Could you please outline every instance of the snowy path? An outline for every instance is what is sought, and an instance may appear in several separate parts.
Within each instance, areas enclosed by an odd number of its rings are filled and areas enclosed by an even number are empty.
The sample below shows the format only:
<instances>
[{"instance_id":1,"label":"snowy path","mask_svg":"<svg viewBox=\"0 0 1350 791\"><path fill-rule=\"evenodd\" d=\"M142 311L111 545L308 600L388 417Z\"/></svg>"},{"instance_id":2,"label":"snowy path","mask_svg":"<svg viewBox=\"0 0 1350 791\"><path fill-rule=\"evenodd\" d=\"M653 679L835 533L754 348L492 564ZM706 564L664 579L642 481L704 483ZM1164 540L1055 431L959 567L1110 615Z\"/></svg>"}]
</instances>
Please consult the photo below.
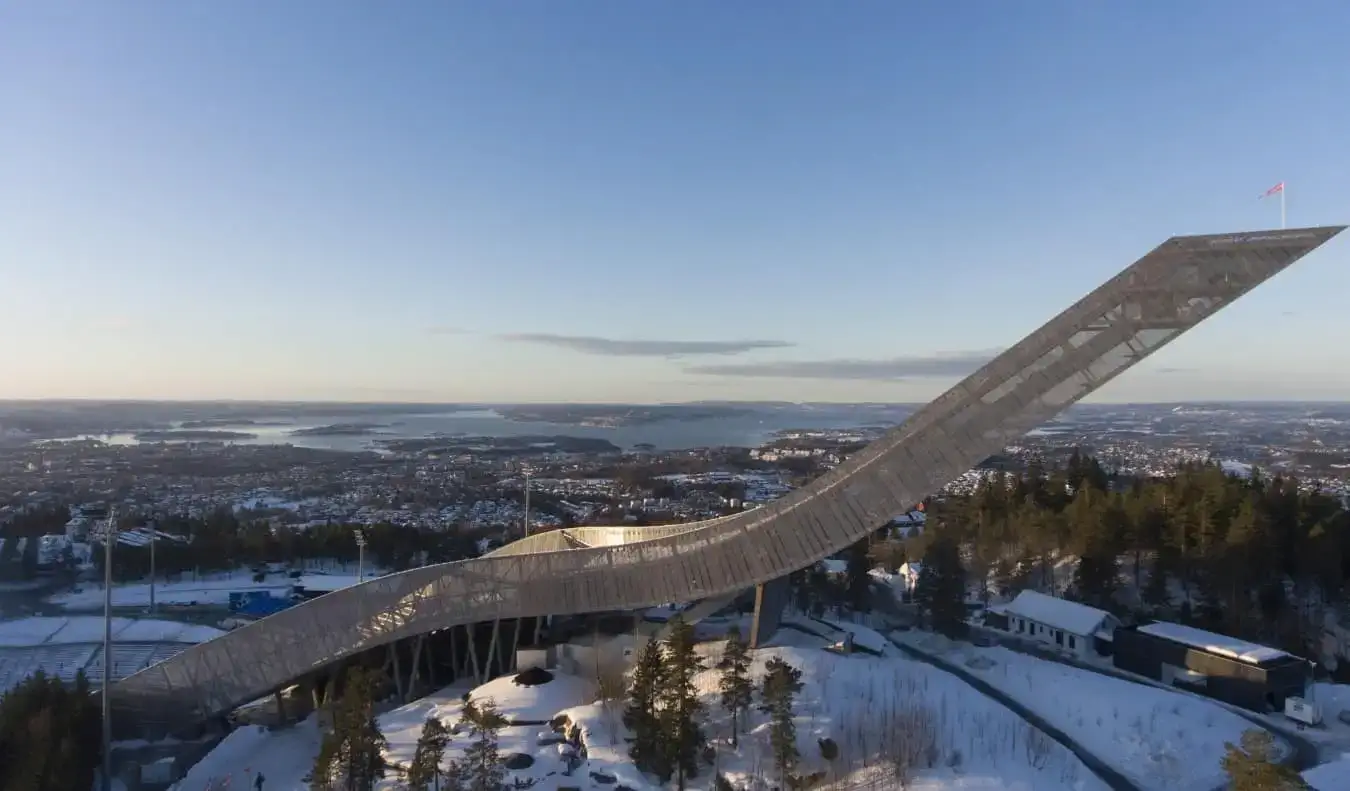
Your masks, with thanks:
<instances>
[{"instance_id":1,"label":"snowy path","mask_svg":"<svg viewBox=\"0 0 1350 791\"><path fill-rule=\"evenodd\" d=\"M1001 646L1008 650L1138 685L1159 688L1173 693L1195 697L1224 709L1250 722L1256 727L1270 732L1286 742L1291 748L1284 758L1284 762L1299 771L1305 771L1321 764L1324 760L1318 745L1295 730L1281 727L1269 719L1230 704L1180 688L1168 686L1156 681L1110 667L1100 666L1078 661L995 630L982 629L981 632L990 636ZM1329 760L1334 760L1336 756L1330 756Z\"/></svg>"},{"instance_id":2,"label":"snowy path","mask_svg":"<svg viewBox=\"0 0 1350 791\"><path fill-rule=\"evenodd\" d=\"M1011 697L970 673L935 656L928 654L888 636L888 640L898 649L907 655L957 677L976 690L1007 708L1072 752L1085 765L1115 791L1145 791L1085 748L1081 744Z\"/></svg>"}]
</instances>

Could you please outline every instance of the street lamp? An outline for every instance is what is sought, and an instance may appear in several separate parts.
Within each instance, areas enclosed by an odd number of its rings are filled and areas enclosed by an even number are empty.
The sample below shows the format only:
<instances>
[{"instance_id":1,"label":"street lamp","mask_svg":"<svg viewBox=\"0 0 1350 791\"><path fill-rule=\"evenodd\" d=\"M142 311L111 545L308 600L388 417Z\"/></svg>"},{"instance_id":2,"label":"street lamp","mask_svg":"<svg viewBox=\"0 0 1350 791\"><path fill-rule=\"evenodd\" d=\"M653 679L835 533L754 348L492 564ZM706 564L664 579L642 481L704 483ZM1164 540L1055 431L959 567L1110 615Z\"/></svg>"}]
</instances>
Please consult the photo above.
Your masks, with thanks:
<instances>
[{"instance_id":1,"label":"street lamp","mask_svg":"<svg viewBox=\"0 0 1350 791\"><path fill-rule=\"evenodd\" d=\"M156 608L155 588L156 574L156 560L155 556L158 530L157 532L157 522L151 521L149 525L151 531L149 559L150 571L149 610L149 614L154 616Z\"/></svg>"},{"instance_id":2,"label":"street lamp","mask_svg":"<svg viewBox=\"0 0 1350 791\"><path fill-rule=\"evenodd\" d=\"M530 472L529 468L523 468L524 480L524 520L523 537L528 538L530 534Z\"/></svg>"},{"instance_id":3,"label":"street lamp","mask_svg":"<svg viewBox=\"0 0 1350 791\"><path fill-rule=\"evenodd\" d=\"M355 529L355 540L358 547L358 585L363 579L364 552L366 544L366 539L364 533L361 529Z\"/></svg>"},{"instance_id":4,"label":"street lamp","mask_svg":"<svg viewBox=\"0 0 1350 791\"><path fill-rule=\"evenodd\" d=\"M103 657L103 671L101 697L102 715L102 772L101 785L102 791L111 791L111 733L110 672L112 665L112 595L111 591L113 546L117 534L116 521L117 517L115 507L110 507L106 520L104 537L105 549L104 555L105 569Z\"/></svg>"}]
</instances>

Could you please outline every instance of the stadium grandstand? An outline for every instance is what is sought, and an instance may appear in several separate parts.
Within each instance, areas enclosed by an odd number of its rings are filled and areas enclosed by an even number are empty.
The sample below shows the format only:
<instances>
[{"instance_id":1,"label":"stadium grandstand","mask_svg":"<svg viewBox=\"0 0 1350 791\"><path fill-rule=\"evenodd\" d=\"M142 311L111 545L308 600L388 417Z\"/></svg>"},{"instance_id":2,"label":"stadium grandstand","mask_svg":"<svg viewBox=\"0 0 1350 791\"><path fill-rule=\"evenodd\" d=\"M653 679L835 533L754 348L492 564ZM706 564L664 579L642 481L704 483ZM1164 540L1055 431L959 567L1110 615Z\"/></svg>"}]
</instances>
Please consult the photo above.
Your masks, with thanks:
<instances>
[{"instance_id":1,"label":"stadium grandstand","mask_svg":"<svg viewBox=\"0 0 1350 791\"><path fill-rule=\"evenodd\" d=\"M82 669L92 685L101 686L106 672L115 681L174 656L191 645L219 636L223 632L212 627L160 620L120 618L112 619L113 644L111 662L105 660L102 642L104 622L100 616L69 616L65 617L33 617L0 623L0 694L8 690L39 670L67 681L73 680Z\"/></svg>"}]
</instances>

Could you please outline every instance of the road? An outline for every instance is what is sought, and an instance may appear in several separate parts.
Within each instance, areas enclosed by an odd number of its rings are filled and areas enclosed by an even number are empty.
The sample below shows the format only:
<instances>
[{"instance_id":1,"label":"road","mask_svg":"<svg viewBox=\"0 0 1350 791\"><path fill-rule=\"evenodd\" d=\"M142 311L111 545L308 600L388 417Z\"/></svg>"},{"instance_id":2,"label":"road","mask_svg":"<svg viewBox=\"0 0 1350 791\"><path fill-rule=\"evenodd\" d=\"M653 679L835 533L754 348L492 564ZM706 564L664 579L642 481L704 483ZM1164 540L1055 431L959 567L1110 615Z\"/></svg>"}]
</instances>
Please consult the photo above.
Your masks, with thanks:
<instances>
[{"instance_id":1,"label":"road","mask_svg":"<svg viewBox=\"0 0 1350 791\"><path fill-rule=\"evenodd\" d=\"M1113 791L1145 791L1141 787L1111 767L1072 738L1014 699L960 667L906 645L887 635L887 639L899 650L912 658L930 665L957 677L979 692L1006 707L1073 753L1095 774L1099 776Z\"/></svg>"},{"instance_id":2,"label":"road","mask_svg":"<svg viewBox=\"0 0 1350 791\"><path fill-rule=\"evenodd\" d=\"M1317 744L1290 728L1283 728L1256 714L1185 690L1168 687L1116 669L1084 663L1053 651L1036 643L1020 640L1006 632L980 627L972 627L972 638L982 643L996 644L1009 650L1135 684L1163 688L1178 694L1196 695L1208 702L1221 706L1252 723L1256 727L1269 731L1286 741L1291 749L1282 762L1301 772L1323 763L1321 753ZM874 586L874 604L878 610L907 628L914 623L913 608L897 603L889 587Z\"/></svg>"},{"instance_id":3,"label":"road","mask_svg":"<svg viewBox=\"0 0 1350 791\"><path fill-rule=\"evenodd\" d=\"M955 676L982 694L1007 708L1073 753L1094 773L1115 791L1144 791L1141 787L1111 767L1077 741L1016 700L959 666L896 640L889 634L885 634L886 639L905 655ZM914 621L913 612L896 602L889 588L875 585L873 598L875 609L904 628L910 628Z\"/></svg>"}]
</instances>

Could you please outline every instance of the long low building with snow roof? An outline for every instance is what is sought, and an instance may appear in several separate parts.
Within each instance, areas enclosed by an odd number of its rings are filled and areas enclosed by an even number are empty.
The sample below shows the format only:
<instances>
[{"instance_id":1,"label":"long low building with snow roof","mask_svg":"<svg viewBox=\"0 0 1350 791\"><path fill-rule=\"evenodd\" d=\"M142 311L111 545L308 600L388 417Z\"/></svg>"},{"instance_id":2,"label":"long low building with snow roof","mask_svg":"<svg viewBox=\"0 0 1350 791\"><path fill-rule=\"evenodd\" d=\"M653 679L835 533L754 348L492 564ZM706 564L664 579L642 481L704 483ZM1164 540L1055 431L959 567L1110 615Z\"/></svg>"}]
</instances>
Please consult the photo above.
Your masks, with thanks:
<instances>
[{"instance_id":1,"label":"long low building with snow roof","mask_svg":"<svg viewBox=\"0 0 1350 791\"><path fill-rule=\"evenodd\" d=\"M1108 612L1079 603L1028 590L1020 593L1010 602L992 607L986 617L986 623L1027 639L1043 643L1082 658L1088 658L1105 652L1115 630L1120 624L1119 620Z\"/></svg>"},{"instance_id":2,"label":"long low building with snow roof","mask_svg":"<svg viewBox=\"0 0 1350 791\"><path fill-rule=\"evenodd\" d=\"M1307 660L1278 649L1175 623L1155 622L1116 630L1114 642L1114 663L1118 668L1173 685L1190 689L1256 712L1282 711L1287 698L1303 696L1311 678L1311 665Z\"/></svg>"}]
</instances>

